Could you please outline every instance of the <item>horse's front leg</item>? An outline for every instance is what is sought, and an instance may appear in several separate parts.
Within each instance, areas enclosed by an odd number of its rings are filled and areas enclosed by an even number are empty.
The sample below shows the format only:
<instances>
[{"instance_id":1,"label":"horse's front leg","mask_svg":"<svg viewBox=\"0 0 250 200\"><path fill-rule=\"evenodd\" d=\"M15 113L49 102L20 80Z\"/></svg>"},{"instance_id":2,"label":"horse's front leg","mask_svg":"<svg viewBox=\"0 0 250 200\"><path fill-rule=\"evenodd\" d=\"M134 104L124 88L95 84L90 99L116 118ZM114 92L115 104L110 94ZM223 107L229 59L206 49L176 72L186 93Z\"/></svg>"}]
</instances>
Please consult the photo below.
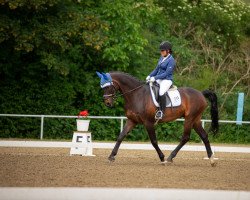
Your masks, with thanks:
<instances>
[{"instance_id":1,"label":"horse's front leg","mask_svg":"<svg viewBox=\"0 0 250 200\"><path fill-rule=\"evenodd\" d=\"M155 129L153 124L149 123L150 124L145 124L145 126L147 130L149 137L153 146L157 152L159 157L162 163L163 161L164 163L164 157L165 157L161 150L160 149L158 145L157 138L156 139Z\"/></svg>"},{"instance_id":2,"label":"horse's front leg","mask_svg":"<svg viewBox=\"0 0 250 200\"><path fill-rule=\"evenodd\" d=\"M116 145L115 146L110 155L108 159L110 160L108 161L115 161L115 156L116 156L121 143L127 134L135 127L136 123L129 119L126 122L126 123L122 131L119 135L117 139Z\"/></svg>"},{"instance_id":3,"label":"horse's front leg","mask_svg":"<svg viewBox=\"0 0 250 200\"><path fill-rule=\"evenodd\" d=\"M175 158L180 149L189 141L190 137L191 129L193 125L193 122L187 119L185 119L184 128L184 132L181 140L179 144L171 153L167 159L167 163L171 163L173 162L173 158Z\"/></svg>"}]
</instances>

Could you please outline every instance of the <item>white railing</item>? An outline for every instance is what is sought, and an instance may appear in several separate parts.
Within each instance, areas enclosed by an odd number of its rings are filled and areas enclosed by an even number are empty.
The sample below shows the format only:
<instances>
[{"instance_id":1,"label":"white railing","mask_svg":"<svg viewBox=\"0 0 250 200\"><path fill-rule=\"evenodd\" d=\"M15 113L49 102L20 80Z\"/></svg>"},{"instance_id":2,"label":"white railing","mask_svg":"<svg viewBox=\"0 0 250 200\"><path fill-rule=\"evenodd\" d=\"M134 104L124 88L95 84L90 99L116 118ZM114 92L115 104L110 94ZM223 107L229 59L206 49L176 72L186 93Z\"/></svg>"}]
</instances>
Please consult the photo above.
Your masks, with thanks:
<instances>
[{"instance_id":1,"label":"white railing","mask_svg":"<svg viewBox=\"0 0 250 200\"><path fill-rule=\"evenodd\" d=\"M44 127L44 118L78 118L78 116L72 116L54 115L37 115L19 114L0 114L0 116L7 117L28 117L37 118L41 118L40 133L40 137L41 141L43 139ZM116 119L121 120L120 125L120 131L122 131L124 124L124 120L125 120L128 118L124 116L88 116L88 118L93 119ZM250 121L239 121L223 120L219 120L219 123L226 123L233 124L235 123L250 124ZM211 120L205 119L201 119L202 123L203 128L204 127L206 122L211 122ZM174 121L185 121L185 119L177 119Z\"/></svg>"}]
</instances>

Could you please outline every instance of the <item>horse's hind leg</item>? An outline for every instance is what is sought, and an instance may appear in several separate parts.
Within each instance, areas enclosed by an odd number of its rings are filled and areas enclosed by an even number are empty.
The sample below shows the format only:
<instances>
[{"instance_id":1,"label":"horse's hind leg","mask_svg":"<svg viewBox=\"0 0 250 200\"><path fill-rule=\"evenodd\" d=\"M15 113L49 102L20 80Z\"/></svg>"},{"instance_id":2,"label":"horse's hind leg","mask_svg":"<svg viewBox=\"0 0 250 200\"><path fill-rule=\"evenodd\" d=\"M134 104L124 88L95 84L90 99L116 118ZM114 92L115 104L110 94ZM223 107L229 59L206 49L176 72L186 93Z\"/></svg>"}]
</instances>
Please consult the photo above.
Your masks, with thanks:
<instances>
[{"instance_id":1,"label":"horse's hind leg","mask_svg":"<svg viewBox=\"0 0 250 200\"><path fill-rule=\"evenodd\" d=\"M164 157L165 157L161 150L160 149L158 145L158 144L155 132L154 125L152 124L145 124L145 126L147 130L149 137L153 146L157 152L159 157L162 163L163 161L164 163Z\"/></svg>"},{"instance_id":2,"label":"horse's hind leg","mask_svg":"<svg viewBox=\"0 0 250 200\"><path fill-rule=\"evenodd\" d=\"M211 148L210 143L208 139L208 135L202 126L200 119L199 121L197 121L194 125L194 129L200 137L204 144L205 145L208 157L210 160L212 166L215 166L216 164L214 160L213 154Z\"/></svg>"},{"instance_id":3,"label":"horse's hind leg","mask_svg":"<svg viewBox=\"0 0 250 200\"><path fill-rule=\"evenodd\" d=\"M171 153L167 159L167 162L173 162L173 158L176 157L177 154L182 147L189 141L190 137L190 135L192 127L193 126L191 121L190 120L186 120L184 126L184 131L183 135L179 144Z\"/></svg>"}]
</instances>

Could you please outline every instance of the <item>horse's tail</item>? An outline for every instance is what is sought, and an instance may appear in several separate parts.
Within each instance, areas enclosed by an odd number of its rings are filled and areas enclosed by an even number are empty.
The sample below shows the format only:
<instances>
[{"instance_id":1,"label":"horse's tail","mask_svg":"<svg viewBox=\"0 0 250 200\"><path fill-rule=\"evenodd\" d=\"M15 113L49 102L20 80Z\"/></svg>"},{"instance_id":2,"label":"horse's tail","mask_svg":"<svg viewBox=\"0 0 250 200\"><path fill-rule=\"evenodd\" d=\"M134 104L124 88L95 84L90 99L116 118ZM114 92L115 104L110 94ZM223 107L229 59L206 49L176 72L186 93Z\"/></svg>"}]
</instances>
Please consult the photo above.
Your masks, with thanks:
<instances>
[{"instance_id":1,"label":"horse's tail","mask_svg":"<svg viewBox=\"0 0 250 200\"><path fill-rule=\"evenodd\" d=\"M211 103L211 110L210 108L211 117L212 121L210 131L212 131L213 134L216 135L218 131L219 128L218 117L219 119L218 114L217 97L217 95L213 92L210 90L204 90L203 92L202 90L202 94L207 98L208 98Z\"/></svg>"}]
</instances>

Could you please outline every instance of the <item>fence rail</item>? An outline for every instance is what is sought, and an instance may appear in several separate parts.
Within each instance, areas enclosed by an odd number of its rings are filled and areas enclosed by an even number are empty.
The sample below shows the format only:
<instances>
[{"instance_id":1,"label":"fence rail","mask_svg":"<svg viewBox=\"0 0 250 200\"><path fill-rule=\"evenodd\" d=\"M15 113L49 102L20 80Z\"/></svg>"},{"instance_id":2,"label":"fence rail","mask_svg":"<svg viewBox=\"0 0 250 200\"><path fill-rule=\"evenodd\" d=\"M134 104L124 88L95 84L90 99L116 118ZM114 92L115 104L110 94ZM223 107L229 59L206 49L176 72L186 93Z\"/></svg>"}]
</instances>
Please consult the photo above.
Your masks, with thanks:
<instances>
[{"instance_id":1,"label":"fence rail","mask_svg":"<svg viewBox=\"0 0 250 200\"><path fill-rule=\"evenodd\" d=\"M44 118L78 118L78 116L73 116L55 115L38 115L20 114L0 114L0 116L5 117L26 117L37 118L41 118L40 133L40 137L41 141L43 139L44 127ZM124 124L124 120L125 120L128 118L124 116L88 116L88 118L93 119L117 119L121 121L120 124L120 131L122 131ZM219 123L224 123L233 124L235 123L250 124L250 121L241 121L223 120L219 120ZM203 128L204 127L206 122L211 122L211 120L205 119L201 119L202 123ZM174 121L185 121L185 119L177 119Z\"/></svg>"}]
</instances>

